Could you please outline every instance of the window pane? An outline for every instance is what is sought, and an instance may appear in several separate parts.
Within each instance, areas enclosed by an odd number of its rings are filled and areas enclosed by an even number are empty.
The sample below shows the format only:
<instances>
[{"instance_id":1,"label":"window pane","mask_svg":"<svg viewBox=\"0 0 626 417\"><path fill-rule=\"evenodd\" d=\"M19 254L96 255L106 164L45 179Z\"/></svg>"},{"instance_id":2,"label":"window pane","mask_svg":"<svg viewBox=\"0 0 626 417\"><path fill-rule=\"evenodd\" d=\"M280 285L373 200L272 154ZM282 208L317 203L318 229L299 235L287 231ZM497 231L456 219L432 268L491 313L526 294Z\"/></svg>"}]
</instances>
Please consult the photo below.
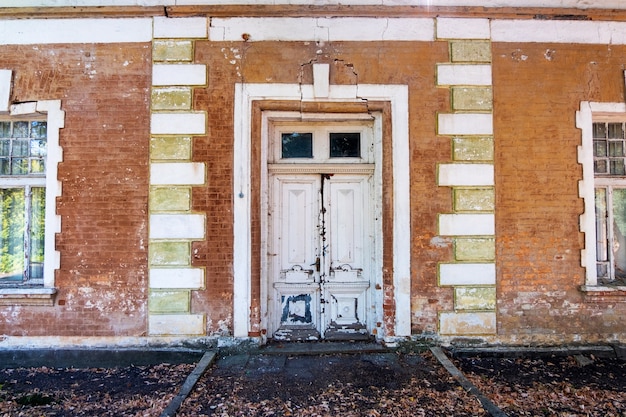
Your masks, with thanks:
<instances>
[{"instance_id":1,"label":"window pane","mask_svg":"<svg viewBox=\"0 0 626 417\"><path fill-rule=\"evenodd\" d=\"M602 174L606 174L607 172L607 161L605 160L597 160L595 161L594 162L594 172L597 173Z\"/></svg>"},{"instance_id":2,"label":"window pane","mask_svg":"<svg viewBox=\"0 0 626 417\"><path fill-rule=\"evenodd\" d=\"M10 163L8 158L0 158L0 175L9 175L10 173Z\"/></svg>"},{"instance_id":3,"label":"window pane","mask_svg":"<svg viewBox=\"0 0 626 417\"><path fill-rule=\"evenodd\" d=\"M25 202L24 189L0 189L1 209L0 236L0 282L5 282L8 280L22 280L24 268L24 243L25 221Z\"/></svg>"},{"instance_id":4,"label":"window pane","mask_svg":"<svg viewBox=\"0 0 626 417\"><path fill-rule=\"evenodd\" d=\"M594 123L593 126L593 138L606 138L606 127L605 123Z\"/></svg>"},{"instance_id":5,"label":"window pane","mask_svg":"<svg viewBox=\"0 0 626 417\"><path fill-rule=\"evenodd\" d=\"M30 155L33 156L46 156L47 150L47 145L46 140L36 139L32 139L30 142Z\"/></svg>"},{"instance_id":6,"label":"window pane","mask_svg":"<svg viewBox=\"0 0 626 417\"><path fill-rule=\"evenodd\" d=\"M624 155L624 148L623 141L613 141L609 142L609 156L616 157L623 157Z\"/></svg>"},{"instance_id":7,"label":"window pane","mask_svg":"<svg viewBox=\"0 0 626 417\"><path fill-rule=\"evenodd\" d=\"M623 159L611 159L610 162L610 174L613 175L626 175L626 168Z\"/></svg>"},{"instance_id":8,"label":"window pane","mask_svg":"<svg viewBox=\"0 0 626 417\"><path fill-rule=\"evenodd\" d=\"M31 159L30 162L30 173L35 174L39 173L41 174L45 173L45 160L43 159Z\"/></svg>"},{"instance_id":9,"label":"window pane","mask_svg":"<svg viewBox=\"0 0 626 417\"><path fill-rule=\"evenodd\" d=\"M282 158L312 158L313 156L312 144L313 140L312 133L282 133Z\"/></svg>"},{"instance_id":10,"label":"window pane","mask_svg":"<svg viewBox=\"0 0 626 417\"><path fill-rule=\"evenodd\" d=\"M614 189L613 192L612 205L614 221L613 228L613 249L615 272L615 278L626 278L626 212L626 189Z\"/></svg>"},{"instance_id":11,"label":"window pane","mask_svg":"<svg viewBox=\"0 0 626 417\"><path fill-rule=\"evenodd\" d=\"M29 130L29 122L25 121L22 121L18 122L14 122L13 125L13 132L12 137L19 138L26 138L30 135L28 134Z\"/></svg>"},{"instance_id":12,"label":"window pane","mask_svg":"<svg viewBox=\"0 0 626 417\"><path fill-rule=\"evenodd\" d=\"M599 157L603 157L607 156L607 141L603 140L594 140L594 156Z\"/></svg>"},{"instance_id":13,"label":"window pane","mask_svg":"<svg viewBox=\"0 0 626 417\"><path fill-rule=\"evenodd\" d=\"M1 137L5 138L10 137L11 129L11 123L9 122L0 122L0 137Z\"/></svg>"},{"instance_id":14,"label":"window pane","mask_svg":"<svg viewBox=\"0 0 626 417\"><path fill-rule=\"evenodd\" d=\"M30 234L30 278L43 278L44 247L45 217L45 188L39 187L31 189L31 193Z\"/></svg>"},{"instance_id":15,"label":"window pane","mask_svg":"<svg viewBox=\"0 0 626 417\"><path fill-rule=\"evenodd\" d=\"M623 139L624 137L623 125L620 123L609 123L608 126L608 138L613 139Z\"/></svg>"},{"instance_id":16,"label":"window pane","mask_svg":"<svg viewBox=\"0 0 626 417\"><path fill-rule=\"evenodd\" d=\"M21 175L28 174L28 159L22 158L18 159L13 159L11 163L11 171L13 175Z\"/></svg>"},{"instance_id":17,"label":"window pane","mask_svg":"<svg viewBox=\"0 0 626 417\"><path fill-rule=\"evenodd\" d=\"M606 223L607 219L606 192L606 188L595 188L595 204L596 226L596 249L597 261L607 261L608 259L607 246L608 232Z\"/></svg>"},{"instance_id":18,"label":"window pane","mask_svg":"<svg viewBox=\"0 0 626 417\"><path fill-rule=\"evenodd\" d=\"M29 154L29 141L27 140L15 140L13 141L12 150L12 156L16 157L17 156L28 156Z\"/></svg>"},{"instance_id":19,"label":"window pane","mask_svg":"<svg viewBox=\"0 0 626 417\"><path fill-rule=\"evenodd\" d=\"M42 121L32 121L31 124L31 133L30 137L35 138L46 138L47 136L47 123Z\"/></svg>"},{"instance_id":20,"label":"window pane","mask_svg":"<svg viewBox=\"0 0 626 417\"><path fill-rule=\"evenodd\" d=\"M330 158L343 157L361 157L360 148L360 133L330 133Z\"/></svg>"}]
</instances>

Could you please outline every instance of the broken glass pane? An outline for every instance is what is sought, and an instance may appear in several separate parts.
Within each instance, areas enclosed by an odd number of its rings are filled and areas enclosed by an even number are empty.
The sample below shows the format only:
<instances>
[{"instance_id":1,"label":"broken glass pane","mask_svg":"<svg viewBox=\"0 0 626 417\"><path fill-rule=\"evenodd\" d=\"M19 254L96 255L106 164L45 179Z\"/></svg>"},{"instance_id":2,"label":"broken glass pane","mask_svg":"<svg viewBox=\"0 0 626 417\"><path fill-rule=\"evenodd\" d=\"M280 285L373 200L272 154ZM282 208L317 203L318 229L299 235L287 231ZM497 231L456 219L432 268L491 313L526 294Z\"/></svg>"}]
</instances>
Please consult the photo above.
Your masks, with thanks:
<instances>
[{"instance_id":1,"label":"broken glass pane","mask_svg":"<svg viewBox=\"0 0 626 417\"><path fill-rule=\"evenodd\" d=\"M312 146L313 138L312 133L292 133L282 133L282 158L313 158L313 153Z\"/></svg>"},{"instance_id":2,"label":"broken glass pane","mask_svg":"<svg viewBox=\"0 0 626 417\"><path fill-rule=\"evenodd\" d=\"M357 133L330 133L330 158L356 157L360 157L360 133L356 132Z\"/></svg>"}]
</instances>

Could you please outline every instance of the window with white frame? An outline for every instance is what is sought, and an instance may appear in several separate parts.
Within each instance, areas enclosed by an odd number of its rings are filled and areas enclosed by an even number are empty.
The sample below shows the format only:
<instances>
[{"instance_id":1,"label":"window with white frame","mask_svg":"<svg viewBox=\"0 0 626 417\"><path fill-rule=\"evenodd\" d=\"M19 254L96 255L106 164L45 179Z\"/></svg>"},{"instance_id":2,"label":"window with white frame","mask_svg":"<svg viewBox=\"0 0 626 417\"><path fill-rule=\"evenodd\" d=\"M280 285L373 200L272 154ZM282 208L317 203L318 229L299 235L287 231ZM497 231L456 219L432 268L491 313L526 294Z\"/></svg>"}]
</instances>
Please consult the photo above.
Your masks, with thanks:
<instances>
[{"instance_id":1,"label":"window with white frame","mask_svg":"<svg viewBox=\"0 0 626 417\"><path fill-rule=\"evenodd\" d=\"M602 285L626 285L626 132L625 117L620 120L595 118L592 126L594 187L596 246L595 244L597 284Z\"/></svg>"},{"instance_id":2,"label":"window with white frame","mask_svg":"<svg viewBox=\"0 0 626 417\"><path fill-rule=\"evenodd\" d=\"M0 119L0 285L43 285L44 270L46 193L47 123L45 119L12 119Z\"/></svg>"}]
</instances>

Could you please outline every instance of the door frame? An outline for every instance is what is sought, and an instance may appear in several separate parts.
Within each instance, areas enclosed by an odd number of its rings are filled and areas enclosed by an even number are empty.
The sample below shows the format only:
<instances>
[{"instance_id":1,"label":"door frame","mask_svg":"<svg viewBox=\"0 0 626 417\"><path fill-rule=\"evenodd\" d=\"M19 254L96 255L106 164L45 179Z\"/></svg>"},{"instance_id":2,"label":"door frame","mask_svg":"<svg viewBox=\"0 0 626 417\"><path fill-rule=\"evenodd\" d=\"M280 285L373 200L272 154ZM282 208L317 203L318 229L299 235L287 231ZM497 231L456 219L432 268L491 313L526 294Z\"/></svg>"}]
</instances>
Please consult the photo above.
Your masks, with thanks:
<instances>
[{"instance_id":1,"label":"door frame","mask_svg":"<svg viewBox=\"0 0 626 417\"><path fill-rule=\"evenodd\" d=\"M260 203L261 245L260 308L261 328L267 330L266 337L270 337L278 329L274 328L270 293L274 290L270 285L272 281L269 272L268 258L272 255L268 252L271 245L272 233L269 223L268 209L272 203L271 180L273 175L321 174L326 172L334 174L349 174L361 176L371 176L371 180L366 180L368 184L369 205L368 209L369 219L373 222L367 227L374 235L373 245L368 246L373 259L369 264L369 286L366 297L369 301L366 306L366 328L371 336L377 324L383 322L383 292L375 289L383 289L382 270L383 248L383 225L382 216L383 180L382 175L383 151L382 112L360 113L304 113L296 111L264 111L262 115L261 130L261 161L261 194ZM355 124L365 122L371 123L373 149L372 150L373 162L368 164L350 163L329 163L325 164L299 163L272 164L272 169L268 169L268 162L271 158L270 152L274 152L270 135L273 133L272 124L283 122L298 122L305 126L309 123L338 122L349 126L351 122ZM320 334L324 333L324 321L320 318L323 322L318 323ZM375 333L380 338L378 329Z\"/></svg>"},{"instance_id":2,"label":"door frame","mask_svg":"<svg viewBox=\"0 0 626 417\"><path fill-rule=\"evenodd\" d=\"M408 85L381 85L363 84L348 86L329 85L327 97L316 98L314 85L290 84L258 84L236 83L235 88L234 113L233 175L233 311L232 321L233 336L238 338L263 337L263 329L257 324L260 314L259 307L251 296L253 289L252 271L255 255L252 250L253 233L252 190L252 176L259 174L259 165L253 165L251 156L255 141L251 132L260 128L258 103L291 103L291 109L309 105L315 108L329 103L336 108L362 107L367 114L370 103L385 103L389 110L384 119L390 124L382 129L389 133L391 141L391 179L385 182L385 188L391 188L392 209L390 250L393 254L392 269L384 271L392 284L382 288L384 309L382 322L377 324L377 337L391 343L411 335L410 254L410 174L408 107Z\"/></svg>"}]
</instances>

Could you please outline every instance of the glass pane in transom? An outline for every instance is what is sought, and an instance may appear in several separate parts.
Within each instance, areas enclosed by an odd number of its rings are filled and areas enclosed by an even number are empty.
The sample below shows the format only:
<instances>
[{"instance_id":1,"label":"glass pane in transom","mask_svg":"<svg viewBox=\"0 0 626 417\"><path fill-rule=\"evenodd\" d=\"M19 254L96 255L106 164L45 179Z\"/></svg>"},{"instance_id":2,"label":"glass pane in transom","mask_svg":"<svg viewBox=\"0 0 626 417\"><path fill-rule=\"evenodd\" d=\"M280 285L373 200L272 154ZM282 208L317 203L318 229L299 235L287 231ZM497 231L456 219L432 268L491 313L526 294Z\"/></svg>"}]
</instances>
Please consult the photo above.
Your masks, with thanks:
<instances>
[{"instance_id":1,"label":"glass pane in transom","mask_svg":"<svg viewBox=\"0 0 626 417\"><path fill-rule=\"evenodd\" d=\"M342 158L351 157L349 158L361 157L361 137L360 133L330 133L330 158Z\"/></svg>"},{"instance_id":2,"label":"glass pane in transom","mask_svg":"<svg viewBox=\"0 0 626 417\"><path fill-rule=\"evenodd\" d=\"M282 139L282 149L281 158L313 158L313 137L312 133L295 133L284 133L281 135Z\"/></svg>"}]
</instances>

